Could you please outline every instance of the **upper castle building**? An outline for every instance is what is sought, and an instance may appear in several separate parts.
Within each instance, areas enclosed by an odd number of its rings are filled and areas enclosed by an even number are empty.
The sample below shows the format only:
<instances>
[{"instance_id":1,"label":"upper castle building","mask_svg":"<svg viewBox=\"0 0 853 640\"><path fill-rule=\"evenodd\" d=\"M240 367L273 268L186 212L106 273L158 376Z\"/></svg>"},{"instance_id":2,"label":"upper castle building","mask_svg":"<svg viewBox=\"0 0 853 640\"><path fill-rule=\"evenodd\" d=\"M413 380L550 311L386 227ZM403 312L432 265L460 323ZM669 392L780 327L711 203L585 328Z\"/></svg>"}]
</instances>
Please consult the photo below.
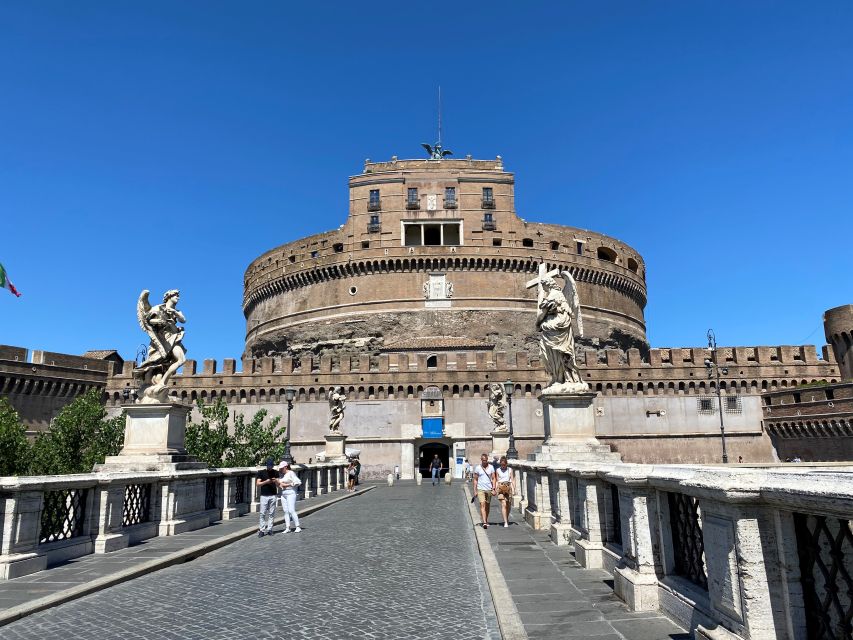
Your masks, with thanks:
<instances>
[{"instance_id":1,"label":"upper castle building","mask_svg":"<svg viewBox=\"0 0 853 640\"><path fill-rule=\"evenodd\" d=\"M389 162L366 162L362 173L349 179L349 216L341 228L275 247L252 262L246 272L243 308L247 322L246 355L259 356L274 354L376 353L420 346L425 337L452 339L447 344L487 347L505 351L535 351L536 290L527 285L536 276L539 263L570 272L579 284L585 331L581 344L589 347L648 348L643 310L646 303L645 264L637 251L621 241L598 233L567 226L529 222L516 215L514 174L505 170L502 160L447 159L399 160L395 157Z\"/></svg>"}]
</instances>

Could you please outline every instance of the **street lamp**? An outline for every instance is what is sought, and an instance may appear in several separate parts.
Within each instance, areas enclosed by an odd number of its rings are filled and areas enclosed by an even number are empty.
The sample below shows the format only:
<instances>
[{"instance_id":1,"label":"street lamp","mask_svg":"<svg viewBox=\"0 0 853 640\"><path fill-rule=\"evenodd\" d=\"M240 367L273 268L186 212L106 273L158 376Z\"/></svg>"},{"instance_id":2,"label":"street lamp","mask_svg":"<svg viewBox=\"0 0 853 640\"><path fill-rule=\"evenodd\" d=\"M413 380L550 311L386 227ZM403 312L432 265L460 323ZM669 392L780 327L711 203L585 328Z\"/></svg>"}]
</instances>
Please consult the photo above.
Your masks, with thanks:
<instances>
[{"instance_id":1,"label":"street lamp","mask_svg":"<svg viewBox=\"0 0 853 640\"><path fill-rule=\"evenodd\" d=\"M712 329L709 329L707 333L708 341L708 347L711 352L711 359L705 359L704 363L708 371L708 378L716 377L716 391L720 416L720 426L722 450L722 463L728 463L728 458L726 446L720 378L721 375L728 375L728 368L719 366L717 362L717 347L715 335Z\"/></svg>"},{"instance_id":2,"label":"street lamp","mask_svg":"<svg viewBox=\"0 0 853 640\"><path fill-rule=\"evenodd\" d=\"M291 412L296 393L295 389L291 388L286 388L284 393L287 404L287 415L286 436L285 451L282 459L290 464L294 461L291 454Z\"/></svg>"},{"instance_id":3,"label":"street lamp","mask_svg":"<svg viewBox=\"0 0 853 640\"><path fill-rule=\"evenodd\" d=\"M508 406L509 422L509 444L506 455L508 459L518 459L518 452L515 447L515 443L512 418L512 396L514 388L514 383L510 380L503 383Z\"/></svg>"}]
</instances>

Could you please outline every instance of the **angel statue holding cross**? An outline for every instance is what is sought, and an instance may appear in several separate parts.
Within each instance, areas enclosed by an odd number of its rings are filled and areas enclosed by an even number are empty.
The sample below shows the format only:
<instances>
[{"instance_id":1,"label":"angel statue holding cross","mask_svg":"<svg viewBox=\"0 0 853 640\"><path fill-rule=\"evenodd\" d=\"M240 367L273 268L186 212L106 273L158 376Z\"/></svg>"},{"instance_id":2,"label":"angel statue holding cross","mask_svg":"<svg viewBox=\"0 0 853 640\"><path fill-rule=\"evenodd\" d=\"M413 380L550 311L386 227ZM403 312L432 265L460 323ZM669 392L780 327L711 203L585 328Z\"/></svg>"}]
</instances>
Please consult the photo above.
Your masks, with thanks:
<instances>
[{"instance_id":1,"label":"angel statue holding cross","mask_svg":"<svg viewBox=\"0 0 853 640\"><path fill-rule=\"evenodd\" d=\"M539 311L536 321L536 328L542 332L539 339L540 354L545 368L550 378L549 386L542 392L566 392L571 393L589 390L581 377L576 360L573 322L577 323L578 335L583 335L583 326L576 283L570 273L563 271L557 271L545 274L543 268L538 279L539 291L538 307ZM563 288L558 285L555 276L563 280L565 284Z\"/></svg>"},{"instance_id":2,"label":"angel statue holding cross","mask_svg":"<svg viewBox=\"0 0 853 640\"><path fill-rule=\"evenodd\" d=\"M148 301L149 291L143 290L137 302L137 318L141 328L150 338L146 360L133 370L134 376L142 378L139 395L141 404L168 402L168 381L186 361L186 351L183 345L184 328L177 325L186 322L183 313L176 308L180 295L177 289L167 291L163 297L163 303L152 307Z\"/></svg>"}]
</instances>

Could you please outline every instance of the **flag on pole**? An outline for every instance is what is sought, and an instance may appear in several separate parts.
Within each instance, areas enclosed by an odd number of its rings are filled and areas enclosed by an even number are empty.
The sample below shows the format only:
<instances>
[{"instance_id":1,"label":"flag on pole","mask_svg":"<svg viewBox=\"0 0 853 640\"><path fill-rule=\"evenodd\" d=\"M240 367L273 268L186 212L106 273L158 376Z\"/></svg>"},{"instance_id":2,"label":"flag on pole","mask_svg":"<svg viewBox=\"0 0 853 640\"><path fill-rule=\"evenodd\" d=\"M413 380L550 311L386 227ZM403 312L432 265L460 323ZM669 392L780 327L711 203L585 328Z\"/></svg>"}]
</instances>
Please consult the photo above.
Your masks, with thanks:
<instances>
[{"instance_id":1,"label":"flag on pole","mask_svg":"<svg viewBox=\"0 0 853 640\"><path fill-rule=\"evenodd\" d=\"M13 294L18 297L22 296L21 295L9 279L4 267L0 263L0 288L4 288L9 290Z\"/></svg>"}]
</instances>

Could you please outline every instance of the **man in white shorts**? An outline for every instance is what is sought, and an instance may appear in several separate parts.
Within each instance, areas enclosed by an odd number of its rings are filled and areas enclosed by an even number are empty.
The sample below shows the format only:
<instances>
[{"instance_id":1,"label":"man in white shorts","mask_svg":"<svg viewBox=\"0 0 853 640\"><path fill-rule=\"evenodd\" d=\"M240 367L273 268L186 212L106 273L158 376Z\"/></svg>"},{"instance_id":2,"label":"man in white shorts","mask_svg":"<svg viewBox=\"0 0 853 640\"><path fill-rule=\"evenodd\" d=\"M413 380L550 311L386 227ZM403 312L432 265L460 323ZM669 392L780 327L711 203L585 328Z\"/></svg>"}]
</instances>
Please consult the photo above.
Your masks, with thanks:
<instances>
[{"instance_id":1,"label":"man in white shorts","mask_svg":"<svg viewBox=\"0 0 853 640\"><path fill-rule=\"evenodd\" d=\"M473 488L479 500L480 510L483 528L485 529L489 527L488 520L491 500L492 496L496 494L495 481L495 468L489 463L487 454L483 453L481 456L481 462L473 468Z\"/></svg>"}]
</instances>

